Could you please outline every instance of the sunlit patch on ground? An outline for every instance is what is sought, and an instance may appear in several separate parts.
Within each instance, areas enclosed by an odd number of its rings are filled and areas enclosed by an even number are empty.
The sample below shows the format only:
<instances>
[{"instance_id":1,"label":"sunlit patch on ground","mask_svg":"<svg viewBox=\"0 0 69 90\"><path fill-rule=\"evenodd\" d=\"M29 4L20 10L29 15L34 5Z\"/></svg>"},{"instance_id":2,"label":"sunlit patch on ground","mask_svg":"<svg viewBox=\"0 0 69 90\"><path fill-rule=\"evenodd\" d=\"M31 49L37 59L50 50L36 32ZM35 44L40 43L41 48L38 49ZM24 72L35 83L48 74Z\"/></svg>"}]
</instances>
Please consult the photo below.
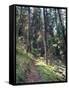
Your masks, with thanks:
<instances>
[{"instance_id":1,"label":"sunlit patch on ground","mask_svg":"<svg viewBox=\"0 0 69 90\"><path fill-rule=\"evenodd\" d=\"M45 60L40 60L39 58L37 59L35 64L40 75L43 81L47 82L54 81L64 81L65 80L62 76L62 75L56 72L55 73L55 68L54 67L56 66L46 65L44 61Z\"/></svg>"}]
</instances>

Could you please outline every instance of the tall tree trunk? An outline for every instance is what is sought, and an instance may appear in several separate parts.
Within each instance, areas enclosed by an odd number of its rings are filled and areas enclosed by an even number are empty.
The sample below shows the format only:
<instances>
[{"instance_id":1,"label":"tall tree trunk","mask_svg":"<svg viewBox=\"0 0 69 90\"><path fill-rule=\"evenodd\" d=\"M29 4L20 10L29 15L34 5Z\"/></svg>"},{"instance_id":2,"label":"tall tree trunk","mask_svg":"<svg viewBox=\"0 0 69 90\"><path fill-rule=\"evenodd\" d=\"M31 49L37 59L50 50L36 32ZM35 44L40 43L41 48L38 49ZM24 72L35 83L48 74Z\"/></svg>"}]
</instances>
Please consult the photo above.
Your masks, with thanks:
<instances>
[{"instance_id":1,"label":"tall tree trunk","mask_svg":"<svg viewBox=\"0 0 69 90\"><path fill-rule=\"evenodd\" d=\"M37 24L38 26L37 21L37 12L36 8L33 8L33 48L36 49L37 49Z\"/></svg>"},{"instance_id":2,"label":"tall tree trunk","mask_svg":"<svg viewBox=\"0 0 69 90\"><path fill-rule=\"evenodd\" d=\"M58 12L60 23L62 27L63 39L64 37L65 44L65 46L67 42L65 32L65 28L63 24L61 13L61 12L58 8Z\"/></svg>"},{"instance_id":3,"label":"tall tree trunk","mask_svg":"<svg viewBox=\"0 0 69 90\"><path fill-rule=\"evenodd\" d=\"M64 25L63 24L61 13L61 10L58 9L58 12L60 23L62 27L62 31L65 44L64 45L65 50L64 51L65 61L67 58L67 40L65 31L66 29ZM66 60L65 63L66 65Z\"/></svg>"},{"instance_id":4,"label":"tall tree trunk","mask_svg":"<svg viewBox=\"0 0 69 90\"><path fill-rule=\"evenodd\" d=\"M45 12L45 8L43 8L43 12L44 20L44 24L43 37L44 47L45 53L44 58L45 56L46 64L48 64L47 55L47 22L46 24L47 20Z\"/></svg>"},{"instance_id":5,"label":"tall tree trunk","mask_svg":"<svg viewBox=\"0 0 69 90\"><path fill-rule=\"evenodd\" d=\"M30 7L28 7L28 25L27 38L27 52L31 52L31 35L30 37L31 32L30 19Z\"/></svg>"}]
</instances>

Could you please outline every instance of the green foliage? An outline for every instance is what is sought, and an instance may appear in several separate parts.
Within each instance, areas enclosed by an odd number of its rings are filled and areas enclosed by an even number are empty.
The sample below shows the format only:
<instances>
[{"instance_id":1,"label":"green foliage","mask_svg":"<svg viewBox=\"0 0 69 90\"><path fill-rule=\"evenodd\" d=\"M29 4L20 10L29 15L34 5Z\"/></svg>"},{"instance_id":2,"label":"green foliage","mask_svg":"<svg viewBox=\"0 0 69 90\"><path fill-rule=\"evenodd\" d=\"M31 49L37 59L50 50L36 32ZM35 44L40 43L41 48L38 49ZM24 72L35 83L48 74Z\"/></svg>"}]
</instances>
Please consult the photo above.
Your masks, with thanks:
<instances>
[{"instance_id":1,"label":"green foliage","mask_svg":"<svg viewBox=\"0 0 69 90\"><path fill-rule=\"evenodd\" d=\"M16 81L17 83L24 82L25 82L27 74L26 76L26 73L29 69L31 65L30 66L31 62L31 57L33 56L29 53L27 53L21 48L17 47L16 50Z\"/></svg>"},{"instance_id":2,"label":"green foliage","mask_svg":"<svg viewBox=\"0 0 69 90\"><path fill-rule=\"evenodd\" d=\"M38 71L42 79L42 81L48 82L53 81L63 81L63 78L59 76L54 72L54 68L52 66L48 65L47 65L42 61L41 60L37 62L36 65Z\"/></svg>"},{"instance_id":3,"label":"green foliage","mask_svg":"<svg viewBox=\"0 0 69 90\"><path fill-rule=\"evenodd\" d=\"M38 49L34 49L34 47L31 52L33 55L37 56L39 53Z\"/></svg>"}]
</instances>

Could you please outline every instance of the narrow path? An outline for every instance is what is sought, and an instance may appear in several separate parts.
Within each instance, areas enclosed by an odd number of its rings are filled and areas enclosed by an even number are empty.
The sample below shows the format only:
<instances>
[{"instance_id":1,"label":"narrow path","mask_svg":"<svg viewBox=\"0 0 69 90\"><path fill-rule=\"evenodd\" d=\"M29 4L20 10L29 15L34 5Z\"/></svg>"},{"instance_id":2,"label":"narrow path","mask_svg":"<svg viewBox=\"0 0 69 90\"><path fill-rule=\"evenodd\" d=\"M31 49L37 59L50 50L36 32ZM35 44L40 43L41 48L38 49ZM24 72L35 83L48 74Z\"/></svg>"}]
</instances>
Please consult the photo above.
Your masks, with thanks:
<instances>
[{"instance_id":1,"label":"narrow path","mask_svg":"<svg viewBox=\"0 0 69 90\"><path fill-rule=\"evenodd\" d=\"M29 74L28 72L27 75L27 81L26 79L27 83L36 82L40 82L41 80L41 79L36 69L35 62L33 59L32 64L30 70Z\"/></svg>"}]
</instances>

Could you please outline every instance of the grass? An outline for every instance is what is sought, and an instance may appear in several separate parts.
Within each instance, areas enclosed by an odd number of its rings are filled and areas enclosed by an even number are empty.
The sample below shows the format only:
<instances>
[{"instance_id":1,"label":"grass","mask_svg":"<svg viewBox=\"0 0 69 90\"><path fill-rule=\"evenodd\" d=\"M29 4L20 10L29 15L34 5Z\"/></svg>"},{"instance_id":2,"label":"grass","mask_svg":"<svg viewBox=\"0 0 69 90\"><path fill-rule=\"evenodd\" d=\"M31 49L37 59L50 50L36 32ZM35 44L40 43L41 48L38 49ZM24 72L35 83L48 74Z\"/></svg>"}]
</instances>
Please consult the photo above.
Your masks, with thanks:
<instances>
[{"instance_id":1,"label":"grass","mask_svg":"<svg viewBox=\"0 0 69 90\"><path fill-rule=\"evenodd\" d=\"M53 66L47 65L42 61L44 60L36 60L36 64L37 70L39 73L41 77L43 82L45 81L45 82L58 81L63 81L62 77L58 76L54 71L54 70Z\"/></svg>"},{"instance_id":2,"label":"grass","mask_svg":"<svg viewBox=\"0 0 69 90\"><path fill-rule=\"evenodd\" d=\"M26 51L19 47L16 47L16 82L18 83L25 82L25 81L27 77L26 78L26 73L29 69L31 65L31 59L32 55L30 53L26 53Z\"/></svg>"}]
</instances>

